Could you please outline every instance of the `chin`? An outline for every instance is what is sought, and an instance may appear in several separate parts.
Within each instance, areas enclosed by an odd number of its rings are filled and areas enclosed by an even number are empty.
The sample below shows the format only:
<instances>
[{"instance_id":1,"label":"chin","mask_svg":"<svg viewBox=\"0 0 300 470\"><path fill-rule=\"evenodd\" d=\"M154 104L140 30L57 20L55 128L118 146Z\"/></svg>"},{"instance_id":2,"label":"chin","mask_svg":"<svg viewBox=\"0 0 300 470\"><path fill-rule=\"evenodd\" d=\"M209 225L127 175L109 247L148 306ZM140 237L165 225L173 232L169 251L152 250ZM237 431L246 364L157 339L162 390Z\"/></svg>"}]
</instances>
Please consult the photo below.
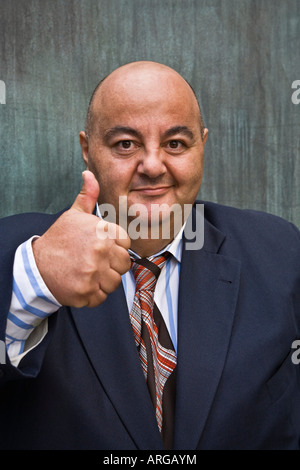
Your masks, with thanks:
<instances>
[{"instance_id":1,"label":"chin","mask_svg":"<svg viewBox=\"0 0 300 470\"><path fill-rule=\"evenodd\" d=\"M137 237L145 239L156 239L160 238L168 240L173 238L183 225L184 221L184 214L180 205L176 203L169 204L165 202L160 204L156 203L139 205L133 203L129 208L128 212L127 229L128 233L131 239L136 239Z\"/></svg>"}]
</instances>

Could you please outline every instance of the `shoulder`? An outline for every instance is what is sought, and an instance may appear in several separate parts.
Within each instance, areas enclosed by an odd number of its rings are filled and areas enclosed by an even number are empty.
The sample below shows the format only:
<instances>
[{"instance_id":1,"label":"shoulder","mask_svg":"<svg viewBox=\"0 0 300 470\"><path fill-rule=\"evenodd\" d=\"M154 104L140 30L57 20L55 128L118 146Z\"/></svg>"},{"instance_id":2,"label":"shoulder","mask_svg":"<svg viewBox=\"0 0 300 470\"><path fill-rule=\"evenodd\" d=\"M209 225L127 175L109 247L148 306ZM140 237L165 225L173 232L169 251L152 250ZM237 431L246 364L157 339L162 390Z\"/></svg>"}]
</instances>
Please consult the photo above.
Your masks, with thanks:
<instances>
[{"instance_id":1,"label":"shoulder","mask_svg":"<svg viewBox=\"0 0 300 470\"><path fill-rule=\"evenodd\" d=\"M221 230L230 230L234 229L240 231L248 231L253 232L257 231L261 234L275 229L276 233L282 232L285 233L290 232L299 237L300 233L297 227L290 222L276 215L261 211L248 209L241 209L210 202L202 202L204 208L205 218L211 223Z\"/></svg>"},{"instance_id":2,"label":"shoulder","mask_svg":"<svg viewBox=\"0 0 300 470\"><path fill-rule=\"evenodd\" d=\"M224 234L225 234L227 246L236 247L242 250L248 250L263 254L268 252L277 253L287 253L291 256L295 255L299 256L300 248L300 233L297 227L290 222L278 216L260 211L245 209L241 209L209 202L202 202L204 205L204 211L205 219Z\"/></svg>"},{"instance_id":3,"label":"shoulder","mask_svg":"<svg viewBox=\"0 0 300 470\"><path fill-rule=\"evenodd\" d=\"M0 219L0 246L8 244L11 246L20 244L29 238L34 235L42 235L55 221L62 213L63 211L56 214L32 213L26 213L10 216Z\"/></svg>"}]
</instances>

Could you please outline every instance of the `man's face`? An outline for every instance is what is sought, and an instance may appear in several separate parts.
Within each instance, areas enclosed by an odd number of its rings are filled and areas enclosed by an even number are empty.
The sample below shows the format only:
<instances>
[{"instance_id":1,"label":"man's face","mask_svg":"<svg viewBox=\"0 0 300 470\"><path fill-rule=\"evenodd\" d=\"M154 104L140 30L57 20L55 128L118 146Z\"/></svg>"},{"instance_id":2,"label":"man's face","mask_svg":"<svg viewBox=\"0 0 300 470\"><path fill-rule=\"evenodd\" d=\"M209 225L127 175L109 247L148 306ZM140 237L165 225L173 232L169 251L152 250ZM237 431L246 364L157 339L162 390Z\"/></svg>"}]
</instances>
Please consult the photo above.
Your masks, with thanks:
<instances>
[{"instance_id":1,"label":"man's face","mask_svg":"<svg viewBox=\"0 0 300 470\"><path fill-rule=\"evenodd\" d=\"M118 210L120 196L126 196L128 208L137 203L144 206L150 220L152 204L166 204L170 207L174 204L179 204L183 210L184 204L193 204L199 190L202 178L204 146L207 132L202 140L197 103L191 89L177 73L156 70L142 69L134 74L126 71L104 81L94 107L93 130L89 140L82 145L84 158L88 168L95 174L100 186L99 204L110 203Z\"/></svg>"}]
</instances>

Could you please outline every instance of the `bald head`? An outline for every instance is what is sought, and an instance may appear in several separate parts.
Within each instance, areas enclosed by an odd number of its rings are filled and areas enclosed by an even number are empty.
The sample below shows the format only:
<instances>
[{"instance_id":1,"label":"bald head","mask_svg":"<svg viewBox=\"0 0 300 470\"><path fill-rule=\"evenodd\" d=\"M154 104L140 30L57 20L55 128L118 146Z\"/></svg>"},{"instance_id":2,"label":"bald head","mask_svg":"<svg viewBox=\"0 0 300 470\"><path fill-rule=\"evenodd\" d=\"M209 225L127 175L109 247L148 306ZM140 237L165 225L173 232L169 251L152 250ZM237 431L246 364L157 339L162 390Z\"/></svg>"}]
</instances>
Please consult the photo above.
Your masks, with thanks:
<instances>
[{"instance_id":1,"label":"bald head","mask_svg":"<svg viewBox=\"0 0 300 470\"><path fill-rule=\"evenodd\" d=\"M86 126L85 130L87 135L91 136L96 127L95 123L101 121L101 115L105 114L116 100L126 103L127 99L130 107L130 99L134 98L139 101L142 107L146 98L149 106L149 97L155 108L155 103L162 100L162 96L166 99L171 97L173 92L182 94L183 98L189 100L192 110L197 114L202 138L203 138L204 125L200 108L197 98L191 86L183 77L170 67L159 63L148 61L141 61L127 64L118 68L99 82L93 93L89 104L86 121Z\"/></svg>"}]
</instances>

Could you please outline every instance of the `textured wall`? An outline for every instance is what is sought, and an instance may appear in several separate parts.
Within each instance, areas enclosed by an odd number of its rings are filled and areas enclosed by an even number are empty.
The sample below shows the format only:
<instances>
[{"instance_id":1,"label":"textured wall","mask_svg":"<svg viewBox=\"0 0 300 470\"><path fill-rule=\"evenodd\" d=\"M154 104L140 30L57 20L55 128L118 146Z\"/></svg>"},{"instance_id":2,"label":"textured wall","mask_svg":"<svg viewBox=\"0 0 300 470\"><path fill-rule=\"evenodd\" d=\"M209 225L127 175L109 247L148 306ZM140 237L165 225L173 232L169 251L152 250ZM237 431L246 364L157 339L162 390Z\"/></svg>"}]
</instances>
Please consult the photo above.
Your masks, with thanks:
<instances>
[{"instance_id":1,"label":"textured wall","mask_svg":"<svg viewBox=\"0 0 300 470\"><path fill-rule=\"evenodd\" d=\"M0 216L33 210L53 212L72 202L81 185L82 162L78 134L83 127L88 100L97 82L116 67L132 60L151 59L170 65L191 82L201 102L206 124L210 131L206 151L205 176L200 194L201 198L235 206L259 209L283 216L300 226L300 106L292 103L292 82L300 79L300 0L17 0L0 0L0 78L6 85L5 105L0 98Z\"/></svg>"}]
</instances>

